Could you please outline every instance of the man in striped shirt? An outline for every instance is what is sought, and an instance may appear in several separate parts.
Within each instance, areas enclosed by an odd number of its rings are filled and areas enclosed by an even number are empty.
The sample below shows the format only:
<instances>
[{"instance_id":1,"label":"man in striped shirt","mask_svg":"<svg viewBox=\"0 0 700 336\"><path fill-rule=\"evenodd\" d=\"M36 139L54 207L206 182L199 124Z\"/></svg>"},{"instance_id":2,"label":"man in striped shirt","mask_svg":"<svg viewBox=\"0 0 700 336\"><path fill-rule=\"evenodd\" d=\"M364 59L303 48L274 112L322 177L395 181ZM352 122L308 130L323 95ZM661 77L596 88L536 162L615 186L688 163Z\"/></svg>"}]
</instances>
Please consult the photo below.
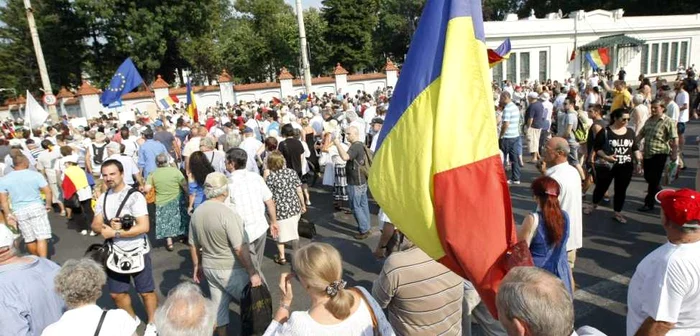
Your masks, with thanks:
<instances>
[{"instance_id":1,"label":"man in striped shirt","mask_svg":"<svg viewBox=\"0 0 700 336\"><path fill-rule=\"evenodd\" d=\"M509 184L520 184L521 168L519 164L520 160L519 156L522 152L522 147L519 124L521 115L518 107L513 102L509 92L503 91L500 97L500 105L503 106L502 125L500 129L499 140L499 145L504 155L511 163L511 177L508 181Z\"/></svg>"},{"instance_id":2,"label":"man in striped shirt","mask_svg":"<svg viewBox=\"0 0 700 336\"><path fill-rule=\"evenodd\" d=\"M463 298L463 279L430 257L403 236L399 252L392 253L386 260L381 272L372 287L372 295L382 308L388 309L388 319L397 335L461 335L462 302Z\"/></svg>"}]
</instances>

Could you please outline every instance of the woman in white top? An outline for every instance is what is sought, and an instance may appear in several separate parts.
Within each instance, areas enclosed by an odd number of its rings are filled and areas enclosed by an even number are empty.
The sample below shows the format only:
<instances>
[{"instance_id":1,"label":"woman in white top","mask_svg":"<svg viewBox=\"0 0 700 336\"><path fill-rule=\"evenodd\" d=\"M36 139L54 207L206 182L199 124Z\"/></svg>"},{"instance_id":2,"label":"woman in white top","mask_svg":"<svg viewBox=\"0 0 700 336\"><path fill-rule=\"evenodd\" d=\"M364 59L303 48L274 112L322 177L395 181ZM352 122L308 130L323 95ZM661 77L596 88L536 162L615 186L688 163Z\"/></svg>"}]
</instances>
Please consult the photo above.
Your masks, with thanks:
<instances>
[{"instance_id":1,"label":"woman in white top","mask_svg":"<svg viewBox=\"0 0 700 336\"><path fill-rule=\"evenodd\" d=\"M65 302L68 309L59 320L44 329L42 336L64 335L83 336L90 336L95 335L101 320L102 321L99 331L99 336L129 336L136 335L136 329L141 322L122 309L104 310L95 304L102 294L102 289L106 282L106 275L102 267L91 259L81 259L79 260L68 260L63 266L54 279L55 289Z\"/></svg>"},{"instance_id":2,"label":"woman in white top","mask_svg":"<svg viewBox=\"0 0 700 336\"><path fill-rule=\"evenodd\" d=\"M282 295L280 306L273 319L263 336L282 335L298 335L371 336L378 334L385 336L395 335L382 310L368 291L361 287L346 288L346 282L342 280L342 262L339 252L329 244L321 243L312 243L297 250L292 261L296 275L283 273L280 280L280 287ZM305 311L291 312L290 307L293 297L291 279L297 278L311 299L311 307Z\"/></svg>"},{"instance_id":3,"label":"woman in white top","mask_svg":"<svg viewBox=\"0 0 700 336\"><path fill-rule=\"evenodd\" d=\"M648 107L644 103L645 99L642 94L634 94L632 101L634 108L631 114L630 119L627 126L628 127L635 131L635 135L639 134L641 130L649 116L649 111Z\"/></svg>"}]
</instances>

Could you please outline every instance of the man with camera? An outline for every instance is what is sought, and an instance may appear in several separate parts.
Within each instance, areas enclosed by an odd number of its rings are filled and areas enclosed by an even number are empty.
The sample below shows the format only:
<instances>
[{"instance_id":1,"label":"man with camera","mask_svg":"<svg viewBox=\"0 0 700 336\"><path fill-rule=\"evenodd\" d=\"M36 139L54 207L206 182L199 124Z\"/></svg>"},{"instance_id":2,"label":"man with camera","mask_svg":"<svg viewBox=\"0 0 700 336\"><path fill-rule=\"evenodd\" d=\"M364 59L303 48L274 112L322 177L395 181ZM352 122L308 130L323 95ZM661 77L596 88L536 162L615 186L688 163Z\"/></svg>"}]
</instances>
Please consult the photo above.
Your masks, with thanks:
<instances>
[{"instance_id":1,"label":"man with camera","mask_svg":"<svg viewBox=\"0 0 700 336\"><path fill-rule=\"evenodd\" d=\"M129 292L132 278L136 290L142 298L148 318L145 335L156 335L156 330L153 323L157 302L149 252L150 246L147 236L149 229L149 220L146 201L144 196L124 183L124 168L119 161L111 159L104 162L101 167L101 171L105 184L110 189L98 199L92 224L93 230L112 242L106 262L107 284L111 296L118 308L124 309L139 322L132 307Z\"/></svg>"}]
</instances>

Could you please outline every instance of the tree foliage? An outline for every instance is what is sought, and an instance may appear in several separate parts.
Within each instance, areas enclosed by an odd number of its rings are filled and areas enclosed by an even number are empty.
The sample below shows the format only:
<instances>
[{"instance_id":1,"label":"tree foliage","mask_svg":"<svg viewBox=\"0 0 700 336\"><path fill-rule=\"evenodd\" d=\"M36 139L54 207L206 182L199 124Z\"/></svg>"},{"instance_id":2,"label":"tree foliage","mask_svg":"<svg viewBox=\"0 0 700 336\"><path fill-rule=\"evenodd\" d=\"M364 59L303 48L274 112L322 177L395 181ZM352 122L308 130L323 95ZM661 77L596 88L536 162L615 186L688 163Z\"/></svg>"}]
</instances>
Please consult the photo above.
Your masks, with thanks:
<instances>
[{"instance_id":1,"label":"tree foliage","mask_svg":"<svg viewBox=\"0 0 700 336\"><path fill-rule=\"evenodd\" d=\"M322 13L328 24L328 29L326 33L326 40L330 42L329 47L329 67L336 62L341 63L347 70L355 72L372 68L373 62L374 46L372 38L373 32L378 22L379 0L356 0L352 1L342 0L322 0Z\"/></svg>"}]
</instances>

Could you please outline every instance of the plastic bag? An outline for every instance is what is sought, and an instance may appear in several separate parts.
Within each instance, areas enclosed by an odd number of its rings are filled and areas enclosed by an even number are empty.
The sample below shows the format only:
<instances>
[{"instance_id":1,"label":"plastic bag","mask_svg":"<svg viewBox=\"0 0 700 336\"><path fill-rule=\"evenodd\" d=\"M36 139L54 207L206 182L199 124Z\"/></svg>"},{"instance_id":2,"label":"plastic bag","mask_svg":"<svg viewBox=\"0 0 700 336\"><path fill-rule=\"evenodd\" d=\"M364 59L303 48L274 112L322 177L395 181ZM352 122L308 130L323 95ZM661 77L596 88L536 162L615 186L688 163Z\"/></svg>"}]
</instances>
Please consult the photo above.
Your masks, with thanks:
<instances>
[{"instance_id":1,"label":"plastic bag","mask_svg":"<svg viewBox=\"0 0 700 336\"><path fill-rule=\"evenodd\" d=\"M663 185L669 185L675 181L678 178L679 174L679 160L677 159L674 161L669 161L666 165L664 169L662 181Z\"/></svg>"},{"instance_id":2,"label":"plastic bag","mask_svg":"<svg viewBox=\"0 0 700 336\"><path fill-rule=\"evenodd\" d=\"M241 324L242 328L241 335L245 336L252 335L263 335L266 329L272 321L272 301L270 293L265 284L257 287L251 287L250 283L243 289L243 298L240 305L241 317Z\"/></svg>"}]
</instances>

